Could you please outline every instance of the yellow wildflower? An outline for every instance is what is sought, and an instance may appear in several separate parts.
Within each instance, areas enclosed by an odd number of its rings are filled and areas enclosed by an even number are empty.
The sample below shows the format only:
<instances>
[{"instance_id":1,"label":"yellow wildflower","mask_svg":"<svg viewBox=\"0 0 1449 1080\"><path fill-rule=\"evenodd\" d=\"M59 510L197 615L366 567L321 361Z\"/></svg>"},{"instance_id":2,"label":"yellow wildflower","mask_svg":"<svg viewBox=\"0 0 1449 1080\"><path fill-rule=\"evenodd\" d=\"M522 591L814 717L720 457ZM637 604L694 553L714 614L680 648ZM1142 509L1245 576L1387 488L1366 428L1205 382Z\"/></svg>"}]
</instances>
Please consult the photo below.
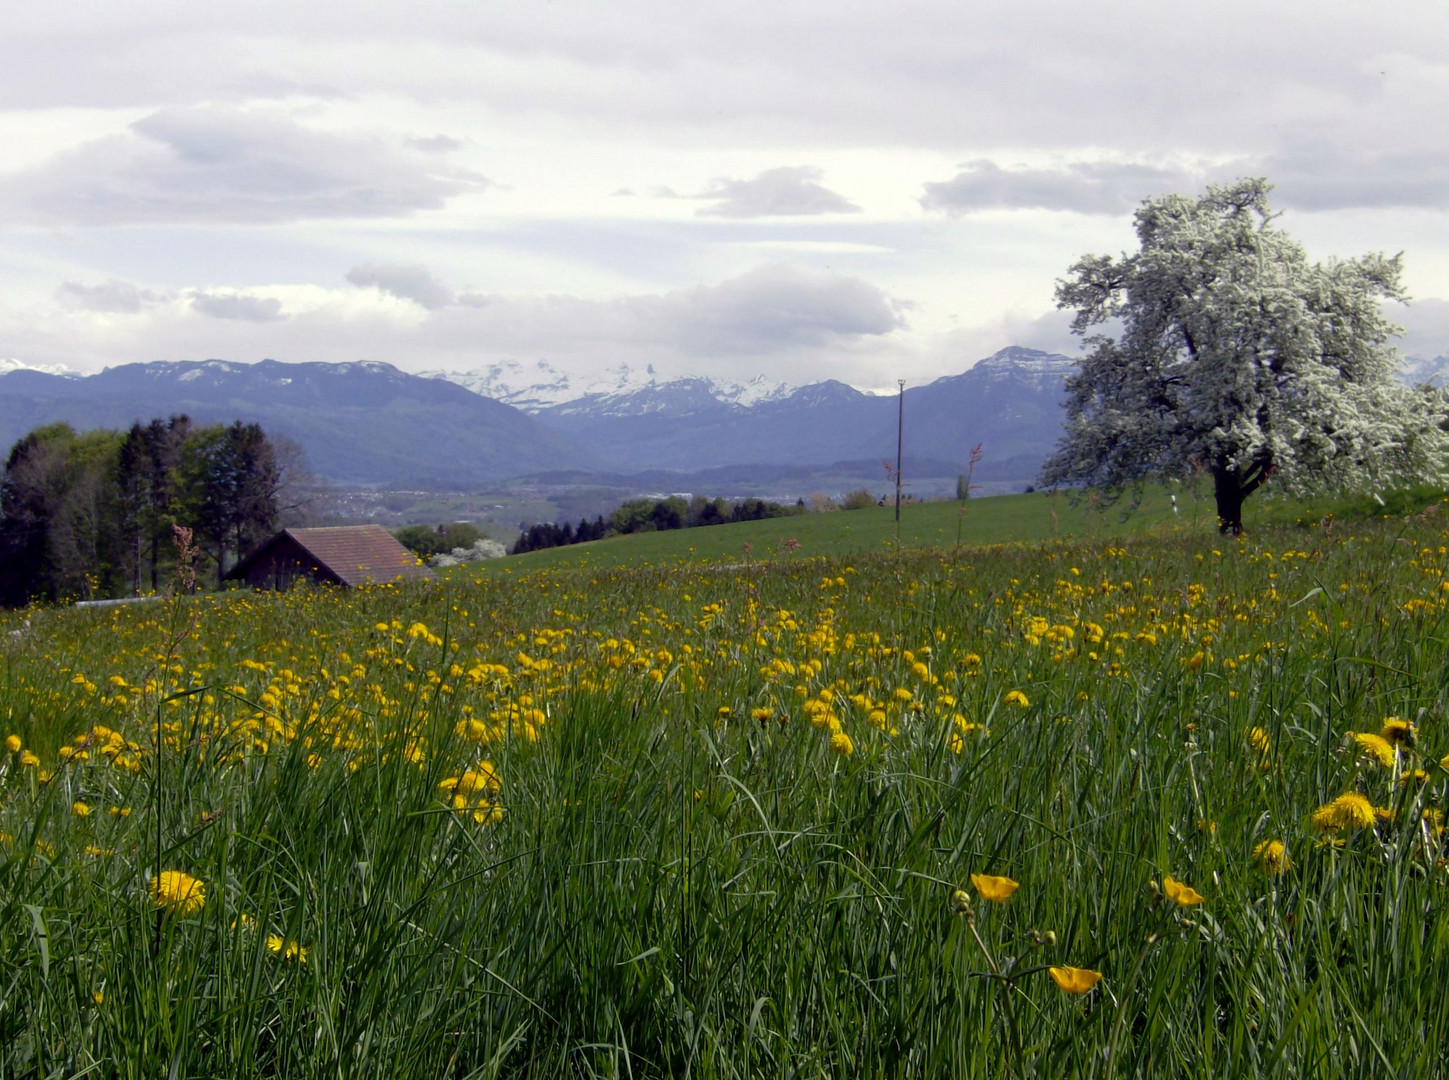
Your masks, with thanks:
<instances>
[{"instance_id":1,"label":"yellow wildflower","mask_svg":"<svg viewBox=\"0 0 1449 1080\"><path fill-rule=\"evenodd\" d=\"M1387 768L1394 765L1397 759L1397 752L1394 745L1382 736L1371 733L1359 733L1349 732L1351 739L1365 756L1371 758Z\"/></svg>"},{"instance_id":2,"label":"yellow wildflower","mask_svg":"<svg viewBox=\"0 0 1449 1080\"><path fill-rule=\"evenodd\" d=\"M832 735L830 739L830 746L833 751L843 756L848 756L854 753L854 745L849 735L841 731Z\"/></svg>"},{"instance_id":3,"label":"yellow wildflower","mask_svg":"<svg viewBox=\"0 0 1449 1080\"><path fill-rule=\"evenodd\" d=\"M1168 876L1163 876L1163 891L1167 897L1177 905L1186 907L1199 905L1203 903L1205 898L1189 886Z\"/></svg>"},{"instance_id":4,"label":"yellow wildflower","mask_svg":"<svg viewBox=\"0 0 1449 1080\"><path fill-rule=\"evenodd\" d=\"M285 940L281 935L269 934L266 939L266 946L268 950L279 955L288 960L294 959L301 963L306 963L308 950L297 942L293 940Z\"/></svg>"},{"instance_id":5,"label":"yellow wildflower","mask_svg":"<svg viewBox=\"0 0 1449 1080\"><path fill-rule=\"evenodd\" d=\"M971 874L971 881L975 889L983 899L994 902L1004 902L1018 889L1019 883L1009 877L980 874Z\"/></svg>"},{"instance_id":6,"label":"yellow wildflower","mask_svg":"<svg viewBox=\"0 0 1449 1080\"><path fill-rule=\"evenodd\" d=\"M5 747L8 752L13 753L17 753L21 750L22 746L20 738L14 734L6 736L5 743Z\"/></svg>"},{"instance_id":7,"label":"yellow wildflower","mask_svg":"<svg viewBox=\"0 0 1449 1080\"><path fill-rule=\"evenodd\" d=\"M75 816L82 817L91 815L91 807L83 801L77 800L72 805L72 812Z\"/></svg>"},{"instance_id":8,"label":"yellow wildflower","mask_svg":"<svg viewBox=\"0 0 1449 1080\"><path fill-rule=\"evenodd\" d=\"M1413 724L1396 716L1390 716L1385 719L1380 734L1381 738L1396 746L1413 746L1417 729Z\"/></svg>"},{"instance_id":9,"label":"yellow wildflower","mask_svg":"<svg viewBox=\"0 0 1449 1080\"><path fill-rule=\"evenodd\" d=\"M1376 819L1373 806L1366 797L1356 792L1347 792L1316 810L1311 819L1314 827L1324 831L1342 831L1372 827Z\"/></svg>"},{"instance_id":10,"label":"yellow wildflower","mask_svg":"<svg viewBox=\"0 0 1449 1080\"><path fill-rule=\"evenodd\" d=\"M1011 690L1004 696L1004 703L1009 705L1014 704L1023 707L1028 707L1030 703L1026 695L1021 690Z\"/></svg>"},{"instance_id":11,"label":"yellow wildflower","mask_svg":"<svg viewBox=\"0 0 1449 1080\"><path fill-rule=\"evenodd\" d=\"M1253 850L1252 857L1255 863L1262 872L1272 875L1282 874L1292 866L1285 846L1281 840L1273 839L1260 842Z\"/></svg>"},{"instance_id":12,"label":"yellow wildflower","mask_svg":"<svg viewBox=\"0 0 1449 1080\"><path fill-rule=\"evenodd\" d=\"M205 883L190 875L180 871L167 870L151 881L148 888L153 901L157 907L173 914L188 915L201 910L205 903Z\"/></svg>"},{"instance_id":13,"label":"yellow wildflower","mask_svg":"<svg viewBox=\"0 0 1449 1080\"><path fill-rule=\"evenodd\" d=\"M1102 973L1094 970L1063 966L1051 966L1048 970L1051 977L1058 987L1065 993L1076 995L1084 994L1090 991L1102 977Z\"/></svg>"}]
</instances>

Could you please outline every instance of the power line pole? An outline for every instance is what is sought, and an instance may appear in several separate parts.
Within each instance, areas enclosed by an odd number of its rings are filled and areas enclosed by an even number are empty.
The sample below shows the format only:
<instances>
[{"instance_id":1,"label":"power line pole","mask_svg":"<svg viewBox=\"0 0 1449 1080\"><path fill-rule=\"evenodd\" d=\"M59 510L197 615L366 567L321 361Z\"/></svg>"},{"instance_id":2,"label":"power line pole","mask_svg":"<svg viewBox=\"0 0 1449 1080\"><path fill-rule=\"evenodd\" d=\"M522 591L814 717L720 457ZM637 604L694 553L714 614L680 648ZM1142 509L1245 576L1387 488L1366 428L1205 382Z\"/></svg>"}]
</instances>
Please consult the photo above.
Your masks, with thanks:
<instances>
[{"instance_id":1,"label":"power line pole","mask_svg":"<svg viewBox=\"0 0 1449 1080\"><path fill-rule=\"evenodd\" d=\"M903 418L904 392L905 380L901 378L898 382L899 389L898 402L898 442L895 475L895 521L899 524L900 518L902 475Z\"/></svg>"}]
</instances>

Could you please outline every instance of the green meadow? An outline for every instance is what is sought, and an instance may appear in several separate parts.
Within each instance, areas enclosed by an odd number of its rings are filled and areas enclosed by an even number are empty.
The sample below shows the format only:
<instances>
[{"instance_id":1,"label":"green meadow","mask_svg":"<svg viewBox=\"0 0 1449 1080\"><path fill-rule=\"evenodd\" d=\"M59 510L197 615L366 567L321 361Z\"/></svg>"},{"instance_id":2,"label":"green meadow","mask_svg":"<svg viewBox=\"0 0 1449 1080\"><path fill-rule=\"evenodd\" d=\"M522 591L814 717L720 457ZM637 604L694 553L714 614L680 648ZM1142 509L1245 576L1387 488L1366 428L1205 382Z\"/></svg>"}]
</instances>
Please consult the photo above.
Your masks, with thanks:
<instances>
[{"instance_id":1,"label":"green meadow","mask_svg":"<svg viewBox=\"0 0 1449 1080\"><path fill-rule=\"evenodd\" d=\"M1443 1075L1449 1024L1449 891L1443 816L1449 793L1449 507L1434 494L1250 506L1245 538L1218 537L1209 500L1157 491L1133 514L1044 494L907 506L898 529L889 507L628 537L456 569L432 586L199 595L111 609L39 608L0 617L0 1077L1426 1077Z\"/></svg>"}]
</instances>

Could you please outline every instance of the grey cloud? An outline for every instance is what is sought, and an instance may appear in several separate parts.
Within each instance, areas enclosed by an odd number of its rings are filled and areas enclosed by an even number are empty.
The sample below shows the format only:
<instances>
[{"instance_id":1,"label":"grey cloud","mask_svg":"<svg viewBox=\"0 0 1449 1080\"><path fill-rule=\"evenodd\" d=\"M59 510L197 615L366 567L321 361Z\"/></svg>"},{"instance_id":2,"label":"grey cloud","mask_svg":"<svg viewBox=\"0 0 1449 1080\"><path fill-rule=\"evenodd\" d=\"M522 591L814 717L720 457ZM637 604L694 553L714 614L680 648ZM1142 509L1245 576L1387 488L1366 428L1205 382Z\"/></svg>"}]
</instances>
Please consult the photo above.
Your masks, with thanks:
<instances>
[{"instance_id":1,"label":"grey cloud","mask_svg":"<svg viewBox=\"0 0 1449 1080\"><path fill-rule=\"evenodd\" d=\"M433 310L451 305L455 298L453 292L422 266L393 266L369 264L355 267L345 276L349 282L360 287L374 287L393 296L411 301L428 310Z\"/></svg>"},{"instance_id":2,"label":"grey cloud","mask_svg":"<svg viewBox=\"0 0 1449 1080\"><path fill-rule=\"evenodd\" d=\"M190 300L191 307L198 312L211 318L249 322L273 322L285 319L281 312L281 302L274 298L261 298L238 293L212 293L200 292L193 295Z\"/></svg>"},{"instance_id":3,"label":"grey cloud","mask_svg":"<svg viewBox=\"0 0 1449 1080\"><path fill-rule=\"evenodd\" d=\"M50 224L106 225L185 222L272 224L315 218L394 217L441 207L454 195L489 185L485 178L455 170L438 171L374 138L326 133L306 128L284 115L208 107L159 111L133 124L129 132L96 139L57 155L37 167L0 177L0 203L13 217Z\"/></svg>"},{"instance_id":4,"label":"grey cloud","mask_svg":"<svg viewBox=\"0 0 1449 1080\"><path fill-rule=\"evenodd\" d=\"M1428 141L1410 149L1384 151L1348 150L1328 143L1297 143L1263 159L1260 167L1252 170L1270 178L1276 184L1275 199L1281 204L1313 212L1352 208L1449 209L1449 150Z\"/></svg>"},{"instance_id":5,"label":"grey cloud","mask_svg":"<svg viewBox=\"0 0 1449 1080\"><path fill-rule=\"evenodd\" d=\"M462 148L464 144L461 140L440 133L429 137L414 137L407 140L409 146L430 154L446 154Z\"/></svg>"},{"instance_id":6,"label":"grey cloud","mask_svg":"<svg viewBox=\"0 0 1449 1080\"><path fill-rule=\"evenodd\" d=\"M769 169L750 180L720 179L697 197L713 201L714 205L699 209L697 215L738 218L856 213L862 208L820 184L821 170L810 165Z\"/></svg>"},{"instance_id":7,"label":"grey cloud","mask_svg":"<svg viewBox=\"0 0 1449 1080\"><path fill-rule=\"evenodd\" d=\"M989 160L977 160L966 163L953 179L925 184L920 203L928 210L957 214L999 209L1024 209L1078 212L1084 214L1117 215L1130 213L1145 197L1199 188L1203 176L1183 169L1105 162L1075 162L1053 169L1029 168L1004 169Z\"/></svg>"},{"instance_id":8,"label":"grey cloud","mask_svg":"<svg viewBox=\"0 0 1449 1080\"><path fill-rule=\"evenodd\" d=\"M725 282L651 295L637 295L599 301L567 296L526 297L465 295L457 306L438 313L430 323L433 335L488 341L493 349L576 352L607 348L630 350L662 350L667 354L698 357L766 356L803 348L819 348L886 335L904 326L903 306L867 281L784 263L770 263Z\"/></svg>"},{"instance_id":9,"label":"grey cloud","mask_svg":"<svg viewBox=\"0 0 1449 1080\"><path fill-rule=\"evenodd\" d=\"M1004 168L989 160L970 161L950 180L925 184L920 201L924 209L956 214L995 209L1051 210L1104 215L1130 214L1144 198L1173 192L1194 193L1209 184L1247 175L1267 176L1275 185L1274 203L1280 207L1311 211L1372 208L1449 210L1449 151L1433 145L1393 151L1348 150L1322 142L1299 142L1273 154L1245 156L1226 162L1175 167L1098 162L1071 162L1056 168Z\"/></svg>"},{"instance_id":10,"label":"grey cloud","mask_svg":"<svg viewBox=\"0 0 1449 1080\"><path fill-rule=\"evenodd\" d=\"M63 283L57 290L57 298L65 307L102 313L137 314L147 305L167 299L163 294L141 289L131 283L116 279L112 279L97 285L89 285L68 281Z\"/></svg>"},{"instance_id":11,"label":"grey cloud","mask_svg":"<svg viewBox=\"0 0 1449 1080\"><path fill-rule=\"evenodd\" d=\"M687 348L692 345L723 353L767 351L785 345L822 345L835 338L884 335L905 325L898 306L877 287L863 280L784 263L772 263L722 283L669 293L640 305L641 314L646 314L662 333Z\"/></svg>"}]
</instances>

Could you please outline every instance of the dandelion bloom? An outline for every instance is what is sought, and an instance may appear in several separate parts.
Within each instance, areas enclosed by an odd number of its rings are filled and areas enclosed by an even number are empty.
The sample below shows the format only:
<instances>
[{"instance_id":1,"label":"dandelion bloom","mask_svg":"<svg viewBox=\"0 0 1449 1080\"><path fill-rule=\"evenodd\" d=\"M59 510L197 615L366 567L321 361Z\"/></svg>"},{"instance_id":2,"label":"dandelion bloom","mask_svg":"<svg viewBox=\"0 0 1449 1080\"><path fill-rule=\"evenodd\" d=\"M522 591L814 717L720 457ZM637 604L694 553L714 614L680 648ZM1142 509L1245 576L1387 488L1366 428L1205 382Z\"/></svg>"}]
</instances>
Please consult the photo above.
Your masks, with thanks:
<instances>
[{"instance_id":1,"label":"dandelion bloom","mask_svg":"<svg viewBox=\"0 0 1449 1080\"><path fill-rule=\"evenodd\" d=\"M83 817L91 815L91 807L83 801L77 800L72 805L72 813L76 816Z\"/></svg>"},{"instance_id":2,"label":"dandelion bloom","mask_svg":"<svg viewBox=\"0 0 1449 1080\"><path fill-rule=\"evenodd\" d=\"M1260 842L1253 850L1252 859L1262 872L1272 875L1280 874L1286 871L1291 865L1285 845L1281 840L1274 839Z\"/></svg>"},{"instance_id":3,"label":"dandelion bloom","mask_svg":"<svg viewBox=\"0 0 1449 1080\"><path fill-rule=\"evenodd\" d=\"M18 753L22 748L22 743L20 739L17 735L11 734L6 737L5 742L5 747L8 752L13 753Z\"/></svg>"},{"instance_id":4,"label":"dandelion bloom","mask_svg":"<svg viewBox=\"0 0 1449 1080\"><path fill-rule=\"evenodd\" d=\"M1028 707L1030 703L1026 695L1021 690L1011 690L1004 696L1004 704L1014 704L1023 707Z\"/></svg>"},{"instance_id":5,"label":"dandelion bloom","mask_svg":"<svg viewBox=\"0 0 1449 1080\"><path fill-rule=\"evenodd\" d=\"M1065 966L1061 967L1051 966L1048 970L1052 979L1063 992L1076 995L1084 994L1090 991L1102 977L1102 973L1094 970Z\"/></svg>"},{"instance_id":6,"label":"dandelion bloom","mask_svg":"<svg viewBox=\"0 0 1449 1080\"><path fill-rule=\"evenodd\" d=\"M1374 808L1366 797L1356 792L1347 792L1317 809L1313 814L1311 820L1314 827L1323 831L1342 831L1372 827L1376 819Z\"/></svg>"},{"instance_id":7,"label":"dandelion bloom","mask_svg":"<svg viewBox=\"0 0 1449 1080\"><path fill-rule=\"evenodd\" d=\"M978 894L984 899L995 902L1004 902L1018 889L1019 883L1009 877L980 874L971 874L971 881Z\"/></svg>"},{"instance_id":8,"label":"dandelion bloom","mask_svg":"<svg viewBox=\"0 0 1449 1080\"><path fill-rule=\"evenodd\" d=\"M1271 752L1271 739L1267 732L1260 726L1254 726L1247 732L1247 738L1250 745L1260 753L1266 755Z\"/></svg>"},{"instance_id":9,"label":"dandelion bloom","mask_svg":"<svg viewBox=\"0 0 1449 1080\"><path fill-rule=\"evenodd\" d=\"M1396 716L1390 716L1385 719L1379 736L1395 746L1413 746L1416 730L1413 724Z\"/></svg>"},{"instance_id":10,"label":"dandelion bloom","mask_svg":"<svg viewBox=\"0 0 1449 1080\"><path fill-rule=\"evenodd\" d=\"M266 940L266 946L269 951L280 955L285 959L294 959L301 963L306 963L308 950L295 941L285 940L280 935L268 934Z\"/></svg>"},{"instance_id":11,"label":"dandelion bloom","mask_svg":"<svg viewBox=\"0 0 1449 1080\"><path fill-rule=\"evenodd\" d=\"M843 732L837 732L830 737L830 746L833 751L843 756L848 756L854 753L854 745L849 735Z\"/></svg>"},{"instance_id":12,"label":"dandelion bloom","mask_svg":"<svg viewBox=\"0 0 1449 1080\"><path fill-rule=\"evenodd\" d=\"M1397 752L1394 744L1380 735L1369 733L1350 733L1351 738L1360 751L1367 757L1371 758L1386 767L1391 767L1397 762Z\"/></svg>"},{"instance_id":13,"label":"dandelion bloom","mask_svg":"<svg viewBox=\"0 0 1449 1080\"><path fill-rule=\"evenodd\" d=\"M149 892L156 906L170 913L186 915L199 911L205 904L205 883L183 872L169 870L161 872L149 885Z\"/></svg>"},{"instance_id":14,"label":"dandelion bloom","mask_svg":"<svg viewBox=\"0 0 1449 1080\"><path fill-rule=\"evenodd\" d=\"M1195 906L1203 903L1205 898L1189 886L1170 877L1164 875L1163 882L1163 891L1168 898L1179 906Z\"/></svg>"}]
</instances>

